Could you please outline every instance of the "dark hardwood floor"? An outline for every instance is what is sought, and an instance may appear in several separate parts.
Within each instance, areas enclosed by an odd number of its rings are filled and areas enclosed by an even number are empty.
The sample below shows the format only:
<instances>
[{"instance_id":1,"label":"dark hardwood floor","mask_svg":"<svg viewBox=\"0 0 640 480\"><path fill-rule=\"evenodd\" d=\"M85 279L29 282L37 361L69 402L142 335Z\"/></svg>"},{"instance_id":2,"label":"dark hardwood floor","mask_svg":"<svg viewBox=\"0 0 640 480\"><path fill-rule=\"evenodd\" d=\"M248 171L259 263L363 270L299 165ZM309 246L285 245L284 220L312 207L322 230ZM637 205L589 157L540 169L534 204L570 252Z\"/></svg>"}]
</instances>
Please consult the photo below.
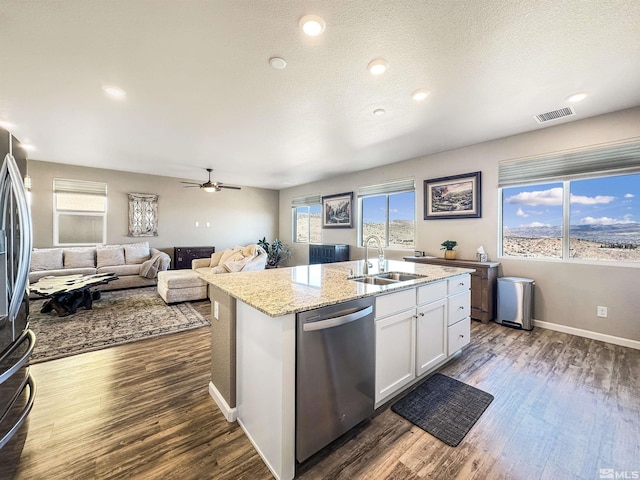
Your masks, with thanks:
<instances>
[{"instance_id":1,"label":"dark hardwood floor","mask_svg":"<svg viewBox=\"0 0 640 480\"><path fill-rule=\"evenodd\" d=\"M439 371L493 394L495 399L459 446L450 447L383 407L375 417L317 455L299 473L299 478L307 479L599 479L602 468L628 473L628 478L640 469L640 351L542 329L529 332L473 322L471 346ZM210 329L203 328L34 365L30 368L38 384L38 395L30 419L22 457L12 460L15 479L271 479L271 475L237 424L228 424L208 394ZM209 316L209 302L195 304Z\"/></svg>"}]
</instances>

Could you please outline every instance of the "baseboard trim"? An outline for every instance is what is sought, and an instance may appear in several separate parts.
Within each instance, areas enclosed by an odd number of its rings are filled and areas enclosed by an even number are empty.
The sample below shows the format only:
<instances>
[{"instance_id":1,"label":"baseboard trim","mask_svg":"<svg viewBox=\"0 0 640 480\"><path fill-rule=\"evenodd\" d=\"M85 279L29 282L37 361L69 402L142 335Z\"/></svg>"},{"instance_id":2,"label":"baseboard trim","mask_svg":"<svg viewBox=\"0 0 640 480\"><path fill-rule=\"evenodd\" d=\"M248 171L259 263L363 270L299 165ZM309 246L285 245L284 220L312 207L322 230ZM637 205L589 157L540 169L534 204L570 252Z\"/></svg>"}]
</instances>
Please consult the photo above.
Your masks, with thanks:
<instances>
[{"instance_id":1,"label":"baseboard trim","mask_svg":"<svg viewBox=\"0 0 640 480\"><path fill-rule=\"evenodd\" d=\"M534 326L570 334L591 339L640 350L640 341L633 340L601 333L591 331L562 325L538 320L534 320Z\"/></svg>"},{"instance_id":2,"label":"baseboard trim","mask_svg":"<svg viewBox=\"0 0 640 480\"><path fill-rule=\"evenodd\" d=\"M221 411L228 422L235 422L237 419L237 407L230 407L224 398L211 381L209 384L209 393L216 403Z\"/></svg>"}]
</instances>

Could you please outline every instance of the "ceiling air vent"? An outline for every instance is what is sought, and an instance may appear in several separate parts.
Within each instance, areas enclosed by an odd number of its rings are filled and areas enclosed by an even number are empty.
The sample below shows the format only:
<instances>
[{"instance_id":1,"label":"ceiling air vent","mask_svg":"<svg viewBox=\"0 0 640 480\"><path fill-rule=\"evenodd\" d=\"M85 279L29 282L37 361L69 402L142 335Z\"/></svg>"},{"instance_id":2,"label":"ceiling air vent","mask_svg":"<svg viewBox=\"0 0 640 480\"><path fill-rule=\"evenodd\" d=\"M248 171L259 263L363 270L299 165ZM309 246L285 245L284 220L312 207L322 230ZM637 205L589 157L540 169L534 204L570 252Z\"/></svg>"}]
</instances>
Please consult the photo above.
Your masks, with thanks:
<instances>
[{"instance_id":1,"label":"ceiling air vent","mask_svg":"<svg viewBox=\"0 0 640 480\"><path fill-rule=\"evenodd\" d=\"M575 115L575 112L572 107L564 107L566 108L559 109L554 111L548 112L542 114L534 115L534 119L541 124L550 121L555 120L566 117Z\"/></svg>"}]
</instances>

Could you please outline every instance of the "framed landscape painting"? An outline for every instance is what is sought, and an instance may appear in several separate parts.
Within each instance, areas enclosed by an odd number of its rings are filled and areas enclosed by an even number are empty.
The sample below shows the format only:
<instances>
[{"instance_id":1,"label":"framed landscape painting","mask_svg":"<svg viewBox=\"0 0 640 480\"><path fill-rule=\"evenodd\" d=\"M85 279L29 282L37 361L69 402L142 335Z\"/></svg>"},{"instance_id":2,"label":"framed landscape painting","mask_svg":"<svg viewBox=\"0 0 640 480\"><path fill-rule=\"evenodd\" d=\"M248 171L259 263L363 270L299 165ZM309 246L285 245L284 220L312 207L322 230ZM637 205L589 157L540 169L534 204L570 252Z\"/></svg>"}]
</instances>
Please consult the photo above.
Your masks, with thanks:
<instances>
[{"instance_id":1,"label":"framed landscape painting","mask_svg":"<svg viewBox=\"0 0 640 480\"><path fill-rule=\"evenodd\" d=\"M322 197L322 209L323 213L322 228L351 228L353 225L352 207L353 199L353 192L349 192L340 194Z\"/></svg>"},{"instance_id":2,"label":"framed landscape painting","mask_svg":"<svg viewBox=\"0 0 640 480\"><path fill-rule=\"evenodd\" d=\"M481 171L466 174L425 180L424 185L424 220L462 218L481 218Z\"/></svg>"}]
</instances>

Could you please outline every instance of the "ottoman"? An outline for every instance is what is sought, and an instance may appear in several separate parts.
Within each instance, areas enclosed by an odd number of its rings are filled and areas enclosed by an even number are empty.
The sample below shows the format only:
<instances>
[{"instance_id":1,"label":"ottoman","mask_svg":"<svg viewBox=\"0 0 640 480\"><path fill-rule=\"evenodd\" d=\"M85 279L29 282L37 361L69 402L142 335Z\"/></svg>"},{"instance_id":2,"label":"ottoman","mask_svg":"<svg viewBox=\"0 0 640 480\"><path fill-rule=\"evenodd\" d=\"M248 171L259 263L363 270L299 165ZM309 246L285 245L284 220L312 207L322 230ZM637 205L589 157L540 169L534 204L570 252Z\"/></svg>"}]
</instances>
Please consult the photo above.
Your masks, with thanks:
<instances>
[{"instance_id":1,"label":"ottoman","mask_svg":"<svg viewBox=\"0 0 640 480\"><path fill-rule=\"evenodd\" d=\"M157 290L160 295L167 304L172 303L203 299L207 298L207 282L199 277L193 270L168 270L158 272Z\"/></svg>"}]
</instances>

